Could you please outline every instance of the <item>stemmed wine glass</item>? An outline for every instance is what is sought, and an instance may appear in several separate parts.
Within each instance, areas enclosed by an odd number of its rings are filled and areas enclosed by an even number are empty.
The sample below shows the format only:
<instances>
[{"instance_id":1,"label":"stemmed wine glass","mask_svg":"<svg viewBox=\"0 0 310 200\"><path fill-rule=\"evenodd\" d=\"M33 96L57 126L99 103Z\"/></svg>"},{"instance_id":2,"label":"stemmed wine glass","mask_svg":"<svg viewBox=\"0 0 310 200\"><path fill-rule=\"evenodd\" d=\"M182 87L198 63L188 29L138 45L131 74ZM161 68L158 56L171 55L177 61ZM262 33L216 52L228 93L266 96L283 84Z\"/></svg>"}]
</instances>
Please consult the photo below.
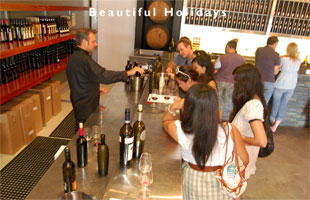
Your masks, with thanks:
<instances>
[{"instance_id":1,"label":"stemmed wine glass","mask_svg":"<svg viewBox=\"0 0 310 200\"><path fill-rule=\"evenodd\" d=\"M94 125L92 128L93 142L93 144L96 148L100 142L100 138L99 127L98 125Z\"/></svg>"},{"instance_id":2,"label":"stemmed wine glass","mask_svg":"<svg viewBox=\"0 0 310 200\"><path fill-rule=\"evenodd\" d=\"M156 101L158 98L159 94L159 90L157 89L153 89L152 92L151 96L152 100ZM155 102L153 102L152 107L155 107L156 106Z\"/></svg>"},{"instance_id":3,"label":"stemmed wine glass","mask_svg":"<svg viewBox=\"0 0 310 200\"><path fill-rule=\"evenodd\" d=\"M152 163L151 158L151 154L144 152L146 153L142 153L142 154L139 161L139 172L140 170L139 177L139 181L142 186L142 187L139 191L139 197L141 197L141 199L148 199L151 191L147 187L152 184L153 180Z\"/></svg>"},{"instance_id":4,"label":"stemmed wine glass","mask_svg":"<svg viewBox=\"0 0 310 200\"><path fill-rule=\"evenodd\" d=\"M84 135L88 143L92 138L91 133L91 131L89 127L85 127L84 130Z\"/></svg>"}]
</instances>

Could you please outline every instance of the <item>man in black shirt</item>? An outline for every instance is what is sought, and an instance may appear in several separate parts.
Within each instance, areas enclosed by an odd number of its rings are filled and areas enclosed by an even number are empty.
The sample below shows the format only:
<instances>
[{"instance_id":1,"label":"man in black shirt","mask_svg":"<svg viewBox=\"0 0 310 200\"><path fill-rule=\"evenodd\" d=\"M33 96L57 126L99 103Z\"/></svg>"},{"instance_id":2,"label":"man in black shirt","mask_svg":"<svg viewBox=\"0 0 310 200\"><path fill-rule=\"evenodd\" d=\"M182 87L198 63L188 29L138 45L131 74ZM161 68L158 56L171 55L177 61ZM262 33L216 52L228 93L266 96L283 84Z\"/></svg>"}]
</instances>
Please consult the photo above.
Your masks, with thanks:
<instances>
[{"instance_id":1,"label":"man in black shirt","mask_svg":"<svg viewBox=\"0 0 310 200\"><path fill-rule=\"evenodd\" d=\"M96 39L95 31L90 29L86 29L82 28L77 32L76 37L77 48L71 56L67 64L66 71L67 76L70 89L70 97L76 119L75 130L76 132L78 129L78 122L85 122L91 113L96 109L99 104L100 88L100 83L107 84L113 83L121 81L126 81L127 77L133 75L137 72L143 74L144 70L138 67L134 67L134 68L128 71L115 71L107 70L94 61L91 56L97 46Z\"/></svg>"}]
</instances>

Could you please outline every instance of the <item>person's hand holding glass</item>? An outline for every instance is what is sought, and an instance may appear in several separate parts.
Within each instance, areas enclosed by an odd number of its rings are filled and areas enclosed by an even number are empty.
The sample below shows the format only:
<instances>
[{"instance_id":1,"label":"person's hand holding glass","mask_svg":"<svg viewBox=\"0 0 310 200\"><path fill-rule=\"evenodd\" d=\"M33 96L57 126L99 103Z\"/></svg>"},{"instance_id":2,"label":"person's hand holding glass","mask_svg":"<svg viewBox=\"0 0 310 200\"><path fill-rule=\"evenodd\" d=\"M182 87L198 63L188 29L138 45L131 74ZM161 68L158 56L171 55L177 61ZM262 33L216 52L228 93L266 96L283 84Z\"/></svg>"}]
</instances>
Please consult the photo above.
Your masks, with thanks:
<instances>
[{"instance_id":1,"label":"person's hand holding glass","mask_svg":"<svg viewBox=\"0 0 310 200\"><path fill-rule=\"evenodd\" d=\"M142 187L139 191L139 197L141 197L143 199L148 199L150 195L151 192L147 187L152 184L153 180L152 163L151 158L151 154L147 153L143 153L140 158L139 163L139 172L140 170L139 177L139 181L142 186Z\"/></svg>"}]
</instances>

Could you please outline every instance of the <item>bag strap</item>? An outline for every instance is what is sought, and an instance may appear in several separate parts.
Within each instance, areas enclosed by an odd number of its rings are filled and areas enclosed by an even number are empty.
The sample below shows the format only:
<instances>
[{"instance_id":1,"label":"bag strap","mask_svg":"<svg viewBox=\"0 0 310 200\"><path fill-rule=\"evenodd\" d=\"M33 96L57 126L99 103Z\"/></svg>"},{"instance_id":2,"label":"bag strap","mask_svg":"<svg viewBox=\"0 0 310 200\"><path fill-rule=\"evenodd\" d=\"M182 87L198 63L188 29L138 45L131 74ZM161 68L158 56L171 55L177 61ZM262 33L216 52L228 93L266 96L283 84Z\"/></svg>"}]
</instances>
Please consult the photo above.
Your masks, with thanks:
<instances>
[{"instance_id":1,"label":"bag strap","mask_svg":"<svg viewBox=\"0 0 310 200\"><path fill-rule=\"evenodd\" d=\"M229 139L229 135L230 133L229 129L231 126L231 132L233 132L233 129L230 123L227 122L228 130L226 146L225 159L224 164L221 170L221 180L220 180L223 185L230 190L236 192L236 193L238 196L241 190L242 184L243 186L243 181L240 181L238 185L234 188L229 187L225 182L223 179L223 169L227 162L226 160L227 158L228 143ZM233 150L232 154L235 158L237 161L237 165L238 173L240 176L240 172L239 159L238 157L234 152ZM234 141L234 135L233 133L232 138ZM242 179L241 175L240 178ZM236 190L240 189L239 190L239 191Z\"/></svg>"},{"instance_id":2,"label":"bag strap","mask_svg":"<svg viewBox=\"0 0 310 200\"><path fill-rule=\"evenodd\" d=\"M228 147L229 137L230 131L229 130L230 126L228 125L231 125L227 122L226 122L228 129L227 139L226 146L226 152L225 153L224 166L227 161L227 153Z\"/></svg>"}]
</instances>

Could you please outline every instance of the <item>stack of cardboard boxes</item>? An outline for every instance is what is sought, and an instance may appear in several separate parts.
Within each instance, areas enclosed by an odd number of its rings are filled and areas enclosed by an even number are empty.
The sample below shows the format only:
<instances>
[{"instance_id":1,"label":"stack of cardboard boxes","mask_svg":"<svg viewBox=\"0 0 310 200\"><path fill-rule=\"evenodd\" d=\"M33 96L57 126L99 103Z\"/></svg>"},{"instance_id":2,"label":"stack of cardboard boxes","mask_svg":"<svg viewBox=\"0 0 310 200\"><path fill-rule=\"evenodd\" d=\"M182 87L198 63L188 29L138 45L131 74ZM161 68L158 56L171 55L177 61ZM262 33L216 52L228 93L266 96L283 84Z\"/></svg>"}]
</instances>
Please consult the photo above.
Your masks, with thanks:
<instances>
[{"instance_id":1,"label":"stack of cardboard boxes","mask_svg":"<svg viewBox=\"0 0 310 200\"><path fill-rule=\"evenodd\" d=\"M34 140L37 135L51 118L53 116L57 115L61 110L61 90L60 81L48 80L36 86L6 103L1 105L0 120L0 143L1 141L0 153L10 154L11 155L16 153L20 148Z\"/></svg>"}]
</instances>

